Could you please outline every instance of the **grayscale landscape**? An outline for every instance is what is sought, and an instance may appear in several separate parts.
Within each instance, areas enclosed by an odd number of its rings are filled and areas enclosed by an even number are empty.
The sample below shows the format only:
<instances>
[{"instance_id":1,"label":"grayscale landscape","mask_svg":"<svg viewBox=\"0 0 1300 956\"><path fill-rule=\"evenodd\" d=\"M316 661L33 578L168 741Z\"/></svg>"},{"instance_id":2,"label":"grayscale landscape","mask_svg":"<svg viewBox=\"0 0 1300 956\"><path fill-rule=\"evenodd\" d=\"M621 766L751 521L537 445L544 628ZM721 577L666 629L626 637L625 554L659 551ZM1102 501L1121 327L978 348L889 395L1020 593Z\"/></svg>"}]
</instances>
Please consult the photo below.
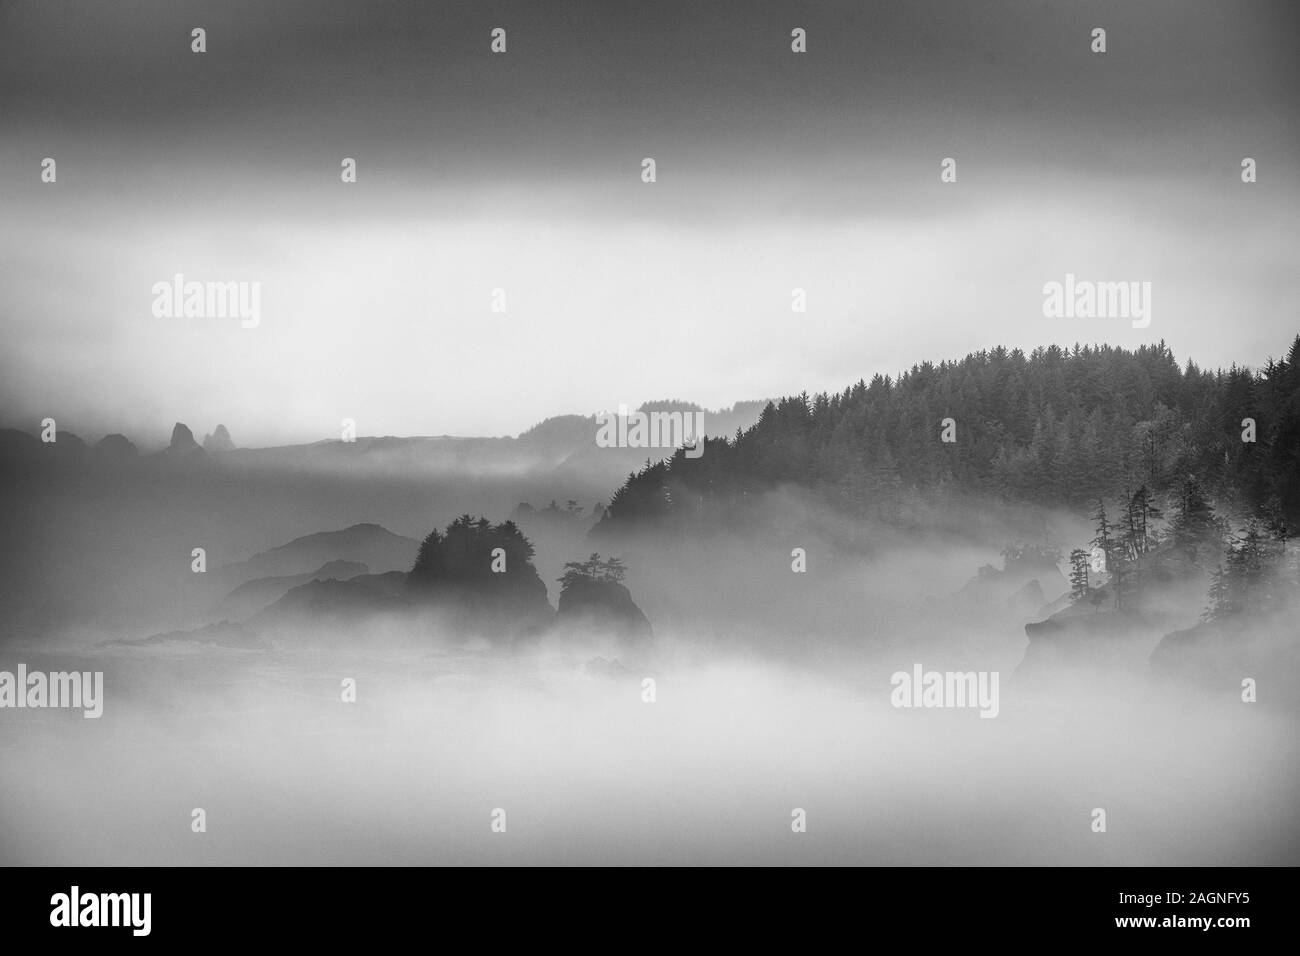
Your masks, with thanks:
<instances>
[{"instance_id":1,"label":"grayscale landscape","mask_svg":"<svg viewBox=\"0 0 1300 956\"><path fill-rule=\"evenodd\" d=\"M1300 202L1294 10L1276 2L1236 17L1220 4L1015 4L1011 19L981 4L664 3L621 13L600 4L263 3L103 5L0 1L0 865L553 865L1296 866L1300 854L1300 324L1293 298ZM103 675L99 705L60 697L71 675Z\"/></svg>"}]
</instances>

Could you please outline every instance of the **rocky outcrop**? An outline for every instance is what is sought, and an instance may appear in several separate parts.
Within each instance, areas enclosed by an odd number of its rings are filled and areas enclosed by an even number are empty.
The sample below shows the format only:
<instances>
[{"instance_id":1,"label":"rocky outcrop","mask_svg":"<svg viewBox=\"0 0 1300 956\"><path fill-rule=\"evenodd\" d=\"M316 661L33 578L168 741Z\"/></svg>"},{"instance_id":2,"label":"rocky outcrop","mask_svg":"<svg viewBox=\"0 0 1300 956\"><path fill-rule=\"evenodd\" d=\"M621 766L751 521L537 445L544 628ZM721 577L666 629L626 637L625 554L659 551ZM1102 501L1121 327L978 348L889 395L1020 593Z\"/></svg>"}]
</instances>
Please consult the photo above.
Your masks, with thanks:
<instances>
[{"instance_id":1,"label":"rocky outcrop","mask_svg":"<svg viewBox=\"0 0 1300 956\"><path fill-rule=\"evenodd\" d=\"M532 562L534 547L511 520L494 525L485 518L462 515L441 531L433 530L422 543L409 577L409 599L423 609L435 612L450 628L495 639L511 640L540 633L554 616L545 585Z\"/></svg>"},{"instance_id":2,"label":"rocky outcrop","mask_svg":"<svg viewBox=\"0 0 1300 956\"><path fill-rule=\"evenodd\" d=\"M235 450L235 446L224 424L218 424L214 432L205 436L202 447L206 452L223 452Z\"/></svg>"},{"instance_id":3,"label":"rocky outcrop","mask_svg":"<svg viewBox=\"0 0 1300 956\"><path fill-rule=\"evenodd\" d=\"M1295 618L1285 612L1271 615L1243 616L1204 623L1165 635L1150 655L1150 670L1159 678L1230 697L1242 694L1242 681L1249 678L1256 682L1260 699L1272 702L1287 701L1292 707L1300 703L1300 648L1294 640Z\"/></svg>"},{"instance_id":4,"label":"rocky outcrop","mask_svg":"<svg viewBox=\"0 0 1300 956\"><path fill-rule=\"evenodd\" d=\"M1027 624L1025 630L1029 643L1022 661L1015 671L1015 677L1035 679L1088 670L1121 670L1140 674L1145 668L1145 660L1159 632L1140 616L1108 610L1095 612L1090 608L1076 614L1072 608L1043 621Z\"/></svg>"},{"instance_id":5,"label":"rocky outcrop","mask_svg":"<svg viewBox=\"0 0 1300 956\"><path fill-rule=\"evenodd\" d=\"M568 585L561 593L556 621L556 628L572 632L592 632L599 635L634 640L648 640L653 638L653 631L647 618L633 600L629 590L622 584L614 581L580 580Z\"/></svg>"},{"instance_id":6,"label":"rocky outcrop","mask_svg":"<svg viewBox=\"0 0 1300 956\"><path fill-rule=\"evenodd\" d=\"M421 611L433 613L452 630L496 640L509 640L539 634L554 619L555 613L549 602L545 584L531 565L517 565L506 572L467 579L463 578L432 581L412 579L406 596Z\"/></svg>"},{"instance_id":7,"label":"rocky outcrop","mask_svg":"<svg viewBox=\"0 0 1300 956\"><path fill-rule=\"evenodd\" d=\"M169 451L189 451L199 448L192 432L185 424L177 422L174 426L169 445Z\"/></svg>"},{"instance_id":8,"label":"rocky outcrop","mask_svg":"<svg viewBox=\"0 0 1300 956\"><path fill-rule=\"evenodd\" d=\"M1114 592L1110 584L1090 590L1086 598L1073 602L1068 594L1046 608L1055 612L1043 619L1024 625L1029 643L1015 676L1033 678L1101 669L1145 677L1149 672L1148 658L1163 635L1197 620L1204 586L1200 576L1177 577L1164 569L1150 569L1145 576L1142 592L1128 591L1124 609L1116 610Z\"/></svg>"},{"instance_id":9,"label":"rocky outcrop","mask_svg":"<svg viewBox=\"0 0 1300 956\"><path fill-rule=\"evenodd\" d=\"M206 454L195 439L192 432L185 424L177 422L174 426L168 447L161 454L162 458L170 462L196 462L206 459Z\"/></svg>"}]
</instances>

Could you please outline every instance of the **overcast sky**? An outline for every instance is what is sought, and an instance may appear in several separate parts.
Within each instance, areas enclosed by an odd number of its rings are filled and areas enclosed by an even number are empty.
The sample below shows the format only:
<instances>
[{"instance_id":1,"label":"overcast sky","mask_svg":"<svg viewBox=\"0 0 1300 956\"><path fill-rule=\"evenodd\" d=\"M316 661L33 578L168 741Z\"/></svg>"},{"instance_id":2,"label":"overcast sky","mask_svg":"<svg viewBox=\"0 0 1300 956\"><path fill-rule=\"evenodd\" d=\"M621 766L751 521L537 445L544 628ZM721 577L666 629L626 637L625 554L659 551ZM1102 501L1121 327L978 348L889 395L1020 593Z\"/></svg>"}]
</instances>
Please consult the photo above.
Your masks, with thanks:
<instances>
[{"instance_id":1,"label":"overcast sky","mask_svg":"<svg viewBox=\"0 0 1300 956\"><path fill-rule=\"evenodd\" d=\"M675 397L711 406L799 391L842 388L856 379L986 347L1103 341L1130 347L1159 340L1204 365L1257 364L1282 352L1300 327L1293 295L1300 250L1299 5L1292 2L644 2L338 2L0 0L0 423L33 431L47 414L89 439L116 430L148 443L184 420L201 436L223 421L241 445L335 438L345 416L364 434L515 434L546 416ZM1152 282L1151 321L1044 318L1042 286L1070 272L1084 279ZM190 280L261 282L261 325L245 330L235 318L155 318L152 285L180 273ZM339 182L342 157L358 160L358 183ZM1239 162L1256 158L1259 182L1242 184ZM490 30L507 29L507 53L490 53ZM207 53L190 52L191 28L207 29ZM790 52L792 28L807 29L808 53ZM641 183L641 158L656 158L658 182ZM957 183L940 183L942 158L957 159ZM1107 29L1107 53L1090 52L1091 29ZM791 288L807 289L808 312L791 312ZM57 160L57 184L40 182L42 158ZM507 313L491 312L492 289L505 289Z\"/></svg>"}]
</instances>

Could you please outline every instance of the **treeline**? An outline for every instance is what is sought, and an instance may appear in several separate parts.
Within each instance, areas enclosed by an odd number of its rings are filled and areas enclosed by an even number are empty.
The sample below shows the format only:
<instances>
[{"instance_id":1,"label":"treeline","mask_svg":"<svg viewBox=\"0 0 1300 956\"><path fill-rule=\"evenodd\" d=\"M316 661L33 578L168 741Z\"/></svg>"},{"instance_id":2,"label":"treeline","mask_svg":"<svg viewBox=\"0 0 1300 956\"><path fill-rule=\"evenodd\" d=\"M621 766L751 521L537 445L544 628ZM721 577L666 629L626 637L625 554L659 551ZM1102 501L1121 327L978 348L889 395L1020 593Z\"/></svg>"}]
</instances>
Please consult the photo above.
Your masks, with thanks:
<instances>
[{"instance_id":1,"label":"treeline","mask_svg":"<svg viewBox=\"0 0 1300 956\"><path fill-rule=\"evenodd\" d=\"M411 584L417 589L443 585L477 584L494 579L493 567L530 567L535 553L533 545L513 522L508 520L495 525L486 518L464 514L455 519L441 532L435 528L421 543L410 576Z\"/></svg>"},{"instance_id":2,"label":"treeline","mask_svg":"<svg viewBox=\"0 0 1300 956\"><path fill-rule=\"evenodd\" d=\"M1069 553L1071 600L1140 613L1146 596L1161 593L1161 586L1173 580L1184 581L1208 574L1211 582L1202 618L1208 621L1224 621L1287 610L1300 600L1300 568L1286 546L1292 532L1274 497L1236 526L1216 512L1197 479L1189 475L1172 497L1172 514L1166 515L1145 486L1122 498L1109 513L1105 501L1099 501L1093 516L1096 532L1087 549L1078 547Z\"/></svg>"},{"instance_id":3,"label":"treeline","mask_svg":"<svg viewBox=\"0 0 1300 956\"><path fill-rule=\"evenodd\" d=\"M523 579L529 583L539 580L532 562L536 552L533 544L511 519L494 525L488 518L464 514L455 519L443 530L433 529L422 541L408 579L412 593L433 593L439 590L483 590L491 585ZM558 579L564 591L579 583L622 583L626 574L626 565L614 555L602 560L600 553L591 553L586 561L565 563L563 576ZM577 502L570 500L566 508L581 513ZM553 500L551 508L559 511Z\"/></svg>"},{"instance_id":4,"label":"treeline","mask_svg":"<svg viewBox=\"0 0 1300 956\"><path fill-rule=\"evenodd\" d=\"M1125 498L1140 487L1152 503L1180 493L1186 476L1196 475L1203 494L1241 514L1275 507L1293 526L1300 522L1300 339L1298 335L1284 358L1256 371L1239 367L1209 372L1189 361L1181 367L1164 342L1132 351L1110 346L1040 347L1027 354L999 347L952 361L919 364L895 379L878 375L835 394L797 395L766 405L756 425L730 439L710 439L699 459L678 454L630 476L614 496L600 529L693 520L723 504L730 509L747 497L789 483L807 487L848 512L889 519L914 501L936 502L959 496L990 496L1007 501L1089 508L1100 499ZM943 419L953 419L952 442L941 441Z\"/></svg>"}]
</instances>

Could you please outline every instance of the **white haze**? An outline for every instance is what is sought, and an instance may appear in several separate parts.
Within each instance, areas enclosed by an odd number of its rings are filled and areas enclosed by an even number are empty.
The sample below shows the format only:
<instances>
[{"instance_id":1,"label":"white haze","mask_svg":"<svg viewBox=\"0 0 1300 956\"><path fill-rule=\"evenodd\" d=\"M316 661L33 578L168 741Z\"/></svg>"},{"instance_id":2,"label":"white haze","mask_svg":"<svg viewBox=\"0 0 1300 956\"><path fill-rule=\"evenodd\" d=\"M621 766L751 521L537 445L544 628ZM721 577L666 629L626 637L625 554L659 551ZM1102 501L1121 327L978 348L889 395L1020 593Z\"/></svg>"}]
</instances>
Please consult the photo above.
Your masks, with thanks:
<instances>
[{"instance_id":1,"label":"white haze","mask_svg":"<svg viewBox=\"0 0 1300 956\"><path fill-rule=\"evenodd\" d=\"M995 600L978 608L952 603L951 596L1009 540L1040 536L1071 548L1087 528L1062 515L959 511L933 514L908 534L836 521L800 494L773 494L747 533L667 541L537 543L545 578L592 549L626 556L630 590L657 630L652 647L625 647L593 634L552 637L513 651L428 626L415 636L400 617L375 617L350 627L289 626L265 652L186 644L143 647L103 645L86 629L68 629L37 645L15 638L0 654L0 668L104 670L107 704L99 721L66 711L7 711L0 723L0 861L43 864L656 863L1294 865L1297 860L1297 713L1268 674L1259 704L1243 705L1235 682L1200 687L1155 679L1145 661L1162 630L1135 637L1129 660L1037 676L1015 672L1025 653L1024 615ZM907 710L890 706L890 675L918 663L932 670L999 671L1000 713L985 720L974 710ZM809 573L790 574L790 549L807 548ZM356 679L358 702L341 703L340 681ZM795 807L808 812L808 833L790 832ZM207 833L190 832L190 812L205 809ZM1108 833L1089 829L1096 807L1107 810ZM507 811L507 833L489 828L495 807ZM656 680L657 702L642 702L642 680ZM215 521L222 512L209 500L190 502ZM1194 624L1198 605L1169 610ZM463 491L443 504L453 515Z\"/></svg>"},{"instance_id":2,"label":"white haze","mask_svg":"<svg viewBox=\"0 0 1300 956\"><path fill-rule=\"evenodd\" d=\"M1083 680L1040 696L1005 687L998 719L980 720L974 711L897 711L888 705L890 659L829 676L753 655L700 655L699 635L682 634L620 677L595 676L582 669L581 655L557 650L514 659L473 652L388 655L287 652L268 660L235 654L148 652L77 663L109 670L109 708L99 722L49 710L4 723L0 859L15 864L821 863L826 864L1295 864L1297 770L1294 714L1164 690L1143 679ZM345 675L358 681L357 704L339 703L339 679ZM1093 807L1107 809L1109 832L1089 831ZM492 834L489 815L498 807L507 810L507 833ZM193 807L207 811L207 834L189 832ZM808 833L791 834L791 810L807 810ZM641 703L641 679L657 679L657 703Z\"/></svg>"}]
</instances>

